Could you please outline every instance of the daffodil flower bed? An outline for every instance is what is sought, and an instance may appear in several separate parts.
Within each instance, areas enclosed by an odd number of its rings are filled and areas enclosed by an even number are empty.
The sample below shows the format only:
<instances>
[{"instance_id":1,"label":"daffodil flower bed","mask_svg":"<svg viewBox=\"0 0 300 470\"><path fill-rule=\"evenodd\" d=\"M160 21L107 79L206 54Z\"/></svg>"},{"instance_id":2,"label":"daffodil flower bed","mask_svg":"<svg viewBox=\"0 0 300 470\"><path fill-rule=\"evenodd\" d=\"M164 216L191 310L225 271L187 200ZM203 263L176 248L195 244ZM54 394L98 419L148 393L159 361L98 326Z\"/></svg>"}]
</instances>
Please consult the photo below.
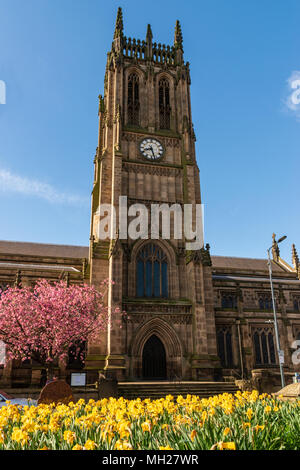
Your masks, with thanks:
<instances>
[{"instance_id":1,"label":"daffodil flower bed","mask_svg":"<svg viewBox=\"0 0 300 470\"><path fill-rule=\"evenodd\" d=\"M259 395L257 391L250 392L238 392L234 395L224 394L205 399L189 395L185 398L180 396L176 399L170 395L158 400L127 400L123 398L115 399L90 400L86 403L82 398L75 403L24 407L9 404L0 409L0 449L9 450L200 450L251 450L300 449L300 401L286 402L266 394Z\"/></svg>"}]
</instances>

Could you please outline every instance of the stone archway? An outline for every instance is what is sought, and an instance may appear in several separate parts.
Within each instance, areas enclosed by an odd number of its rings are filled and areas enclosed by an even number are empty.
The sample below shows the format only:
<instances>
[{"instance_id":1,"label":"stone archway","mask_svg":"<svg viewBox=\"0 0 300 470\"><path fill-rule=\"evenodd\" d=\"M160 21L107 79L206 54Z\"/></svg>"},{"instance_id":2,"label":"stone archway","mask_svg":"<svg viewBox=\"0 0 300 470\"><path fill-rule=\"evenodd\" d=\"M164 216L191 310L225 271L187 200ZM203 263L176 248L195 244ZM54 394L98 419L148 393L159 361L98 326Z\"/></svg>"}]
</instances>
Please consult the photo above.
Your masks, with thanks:
<instances>
[{"instance_id":1,"label":"stone archway","mask_svg":"<svg viewBox=\"0 0 300 470\"><path fill-rule=\"evenodd\" d=\"M166 353L165 348L163 344L157 336L154 333L146 342L143 349L142 358L142 373L143 379L160 380L167 378L167 368Z\"/></svg>"},{"instance_id":2,"label":"stone archway","mask_svg":"<svg viewBox=\"0 0 300 470\"><path fill-rule=\"evenodd\" d=\"M163 363L165 359L165 366L164 373L160 372L164 376L163 378L173 380L171 379L182 377L182 347L179 339L174 329L165 321L159 317L155 317L141 325L133 338L130 350L131 354L131 376L141 379L147 378L150 379L150 377L144 377L143 362L143 354L146 346L146 355L147 353L147 348L151 349L155 344L159 345L160 355L160 359L162 363L161 367L164 368ZM152 340L155 335L156 339Z\"/></svg>"}]
</instances>

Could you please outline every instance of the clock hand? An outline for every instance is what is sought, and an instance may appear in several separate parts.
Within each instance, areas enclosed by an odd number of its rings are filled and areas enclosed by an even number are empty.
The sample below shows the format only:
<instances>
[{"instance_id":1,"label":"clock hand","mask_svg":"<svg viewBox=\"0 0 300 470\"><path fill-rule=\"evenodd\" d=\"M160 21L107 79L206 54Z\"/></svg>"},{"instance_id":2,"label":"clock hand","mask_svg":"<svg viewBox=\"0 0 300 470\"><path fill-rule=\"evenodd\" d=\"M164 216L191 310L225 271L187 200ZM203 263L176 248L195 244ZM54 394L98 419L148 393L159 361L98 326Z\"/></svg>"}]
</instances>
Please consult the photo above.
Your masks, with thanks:
<instances>
[{"instance_id":1,"label":"clock hand","mask_svg":"<svg viewBox=\"0 0 300 470\"><path fill-rule=\"evenodd\" d=\"M150 149L154 158L155 158L154 152L153 151L153 147L151 146L147 148L146 147L145 151L150 151Z\"/></svg>"}]
</instances>

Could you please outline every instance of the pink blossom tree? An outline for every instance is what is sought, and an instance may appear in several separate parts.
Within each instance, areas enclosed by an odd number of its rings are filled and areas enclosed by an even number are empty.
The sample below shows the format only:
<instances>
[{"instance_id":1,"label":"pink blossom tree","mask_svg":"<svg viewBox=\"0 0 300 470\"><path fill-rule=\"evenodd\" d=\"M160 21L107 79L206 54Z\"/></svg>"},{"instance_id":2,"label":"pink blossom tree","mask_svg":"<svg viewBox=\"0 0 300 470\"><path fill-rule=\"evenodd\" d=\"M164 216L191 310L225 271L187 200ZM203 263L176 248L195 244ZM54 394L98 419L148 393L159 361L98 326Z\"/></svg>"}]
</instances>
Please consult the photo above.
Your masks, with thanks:
<instances>
[{"instance_id":1,"label":"pink blossom tree","mask_svg":"<svg viewBox=\"0 0 300 470\"><path fill-rule=\"evenodd\" d=\"M45 280L39 280L33 288L27 287L20 288L14 287L9 288L1 293L0 302L0 338L6 345L6 351L7 359L33 359L37 361L47 369L47 377L52 379L53 375L54 362L59 359L67 357L69 349L81 342L91 340L97 336L106 329L108 322L108 309L104 303L104 298L107 288L107 281L101 285L101 293L95 287L86 284L69 286L63 281L52 284ZM79 354L79 349L75 355Z\"/></svg>"}]
</instances>

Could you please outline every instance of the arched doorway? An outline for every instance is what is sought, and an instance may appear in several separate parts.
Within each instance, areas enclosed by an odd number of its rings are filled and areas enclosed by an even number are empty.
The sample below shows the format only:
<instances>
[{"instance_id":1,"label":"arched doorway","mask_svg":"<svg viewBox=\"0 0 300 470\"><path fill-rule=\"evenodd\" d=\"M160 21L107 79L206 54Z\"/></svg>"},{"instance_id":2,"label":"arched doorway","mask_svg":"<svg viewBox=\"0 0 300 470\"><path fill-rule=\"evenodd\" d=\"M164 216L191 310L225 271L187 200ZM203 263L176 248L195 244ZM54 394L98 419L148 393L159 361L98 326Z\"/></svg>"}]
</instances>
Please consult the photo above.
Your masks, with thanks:
<instances>
[{"instance_id":1,"label":"arched doorway","mask_svg":"<svg viewBox=\"0 0 300 470\"><path fill-rule=\"evenodd\" d=\"M144 379L157 379L161 380L167 378L166 358L166 354L164 346L160 339L156 335L152 335L147 341L144 346L142 358L143 376Z\"/></svg>"}]
</instances>

